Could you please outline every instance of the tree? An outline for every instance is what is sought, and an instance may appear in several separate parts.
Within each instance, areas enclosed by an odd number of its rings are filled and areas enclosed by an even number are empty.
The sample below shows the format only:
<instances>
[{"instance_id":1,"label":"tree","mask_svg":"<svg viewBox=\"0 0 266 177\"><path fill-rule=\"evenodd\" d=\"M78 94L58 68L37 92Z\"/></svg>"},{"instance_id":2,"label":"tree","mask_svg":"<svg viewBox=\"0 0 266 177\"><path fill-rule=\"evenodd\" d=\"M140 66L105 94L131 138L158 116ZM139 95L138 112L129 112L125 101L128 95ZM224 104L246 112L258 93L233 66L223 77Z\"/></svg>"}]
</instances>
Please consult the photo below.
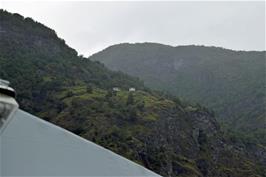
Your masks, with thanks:
<instances>
[{"instance_id":1,"label":"tree","mask_svg":"<svg viewBox=\"0 0 266 177\"><path fill-rule=\"evenodd\" d=\"M106 96L105 94L105 99L109 100L109 97L110 99L113 95L113 91L112 90L108 90Z\"/></svg>"},{"instance_id":2,"label":"tree","mask_svg":"<svg viewBox=\"0 0 266 177\"><path fill-rule=\"evenodd\" d=\"M134 121L138 120L137 119L137 111L136 107L130 106L128 110L129 116L129 120Z\"/></svg>"},{"instance_id":3,"label":"tree","mask_svg":"<svg viewBox=\"0 0 266 177\"><path fill-rule=\"evenodd\" d=\"M68 91L66 95L66 97L70 97L74 96L74 93L72 91Z\"/></svg>"},{"instance_id":4,"label":"tree","mask_svg":"<svg viewBox=\"0 0 266 177\"><path fill-rule=\"evenodd\" d=\"M145 102L144 101L140 101L142 102L138 103L137 107L140 111L144 111L145 106Z\"/></svg>"},{"instance_id":5,"label":"tree","mask_svg":"<svg viewBox=\"0 0 266 177\"><path fill-rule=\"evenodd\" d=\"M87 94L88 93L92 93L93 91L93 89L91 85L88 85L86 89Z\"/></svg>"},{"instance_id":6,"label":"tree","mask_svg":"<svg viewBox=\"0 0 266 177\"><path fill-rule=\"evenodd\" d=\"M133 94L131 91L128 95L127 101L127 105L133 105L134 103L134 99Z\"/></svg>"}]
</instances>

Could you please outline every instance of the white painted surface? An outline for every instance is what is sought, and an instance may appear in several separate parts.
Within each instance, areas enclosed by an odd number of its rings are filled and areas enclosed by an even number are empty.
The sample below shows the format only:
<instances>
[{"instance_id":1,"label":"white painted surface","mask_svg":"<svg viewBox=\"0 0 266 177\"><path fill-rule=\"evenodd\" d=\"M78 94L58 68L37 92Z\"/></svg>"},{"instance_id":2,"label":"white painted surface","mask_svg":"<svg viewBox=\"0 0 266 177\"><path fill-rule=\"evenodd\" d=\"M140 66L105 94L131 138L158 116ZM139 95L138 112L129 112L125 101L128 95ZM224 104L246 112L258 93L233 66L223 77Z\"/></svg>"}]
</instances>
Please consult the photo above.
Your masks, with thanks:
<instances>
[{"instance_id":1,"label":"white painted surface","mask_svg":"<svg viewBox=\"0 0 266 177\"><path fill-rule=\"evenodd\" d=\"M63 129L20 110L18 110L0 138L0 175L3 176L80 176L140 176L160 177L160 176L114 153L95 144L77 136Z\"/></svg>"}]
</instances>

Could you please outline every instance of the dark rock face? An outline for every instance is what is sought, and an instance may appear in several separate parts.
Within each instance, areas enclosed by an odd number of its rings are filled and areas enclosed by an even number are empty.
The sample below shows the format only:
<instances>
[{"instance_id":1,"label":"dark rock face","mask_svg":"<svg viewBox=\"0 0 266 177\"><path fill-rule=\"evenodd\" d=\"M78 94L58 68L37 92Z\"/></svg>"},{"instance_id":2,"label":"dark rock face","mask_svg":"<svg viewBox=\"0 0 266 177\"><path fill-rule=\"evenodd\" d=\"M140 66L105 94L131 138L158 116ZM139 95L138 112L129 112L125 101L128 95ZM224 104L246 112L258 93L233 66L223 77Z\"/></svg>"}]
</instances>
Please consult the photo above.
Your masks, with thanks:
<instances>
[{"instance_id":1,"label":"dark rock face","mask_svg":"<svg viewBox=\"0 0 266 177\"><path fill-rule=\"evenodd\" d=\"M165 176L175 176L179 175L190 176L202 176L206 177L221 176L231 176L233 177L246 175L250 176L257 172L252 172L252 167L247 170L247 172L242 171L238 171L235 169L245 169L248 163L250 162L246 155L242 153L247 151L244 149L239 149L233 144L224 139L219 126L214 118L206 112L201 112L183 113L178 109L169 114L172 111L166 111L168 114L161 114L161 117L158 121L148 125L151 133L136 137L146 145L138 152L140 161L147 167Z\"/></svg>"}]
</instances>

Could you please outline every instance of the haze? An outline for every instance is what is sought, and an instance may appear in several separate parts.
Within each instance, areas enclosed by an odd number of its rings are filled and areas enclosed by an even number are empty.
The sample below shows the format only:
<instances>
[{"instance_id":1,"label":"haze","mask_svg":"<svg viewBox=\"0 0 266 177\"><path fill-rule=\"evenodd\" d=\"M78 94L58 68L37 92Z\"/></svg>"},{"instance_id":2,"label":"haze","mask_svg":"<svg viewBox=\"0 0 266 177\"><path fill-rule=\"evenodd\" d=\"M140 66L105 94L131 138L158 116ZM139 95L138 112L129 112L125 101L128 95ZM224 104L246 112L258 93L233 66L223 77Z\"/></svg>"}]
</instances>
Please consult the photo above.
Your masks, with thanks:
<instances>
[{"instance_id":1,"label":"haze","mask_svg":"<svg viewBox=\"0 0 266 177\"><path fill-rule=\"evenodd\" d=\"M8 11L32 18L55 30L59 36L65 40L67 44L74 48L81 54L88 56L105 48L114 44L128 42L132 43L139 42L156 42L175 46L180 45L187 45L194 44L198 45L217 46L237 50L265 50L265 3L263 2L83 2L16 2L2 1L1 6Z\"/></svg>"}]
</instances>

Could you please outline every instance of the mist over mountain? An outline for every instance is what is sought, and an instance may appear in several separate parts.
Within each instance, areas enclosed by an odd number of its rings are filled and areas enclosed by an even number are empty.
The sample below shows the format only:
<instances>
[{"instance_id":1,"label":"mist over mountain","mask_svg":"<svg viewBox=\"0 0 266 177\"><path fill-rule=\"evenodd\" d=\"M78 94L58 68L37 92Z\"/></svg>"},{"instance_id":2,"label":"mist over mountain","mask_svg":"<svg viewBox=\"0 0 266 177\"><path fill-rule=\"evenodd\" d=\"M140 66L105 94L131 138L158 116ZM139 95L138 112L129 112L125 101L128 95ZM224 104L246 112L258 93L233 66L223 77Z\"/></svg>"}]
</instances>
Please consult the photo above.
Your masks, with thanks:
<instances>
[{"instance_id":1,"label":"mist over mountain","mask_svg":"<svg viewBox=\"0 0 266 177\"><path fill-rule=\"evenodd\" d=\"M123 73L109 70L101 62L78 56L76 51L65 44L63 39L58 38L55 31L29 18L25 18L18 14L12 14L0 9L0 78L10 80L17 93L17 99L21 108L44 119L69 130L78 135L96 143L144 166L163 176L204 177L223 177L227 176L234 177L265 177L266 152L264 146L254 143L246 143L230 137L223 133L212 110L198 104L183 102L177 97L146 88L141 80ZM178 71L184 63L176 63L175 67ZM127 91L131 87L136 88L135 92ZM112 87L119 87L121 91L114 91ZM142 52L135 51L136 56ZM156 74L157 78L161 74ZM155 61L152 65L156 65Z\"/></svg>"},{"instance_id":2,"label":"mist over mountain","mask_svg":"<svg viewBox=\"0 0 266 177\"><path fill-rule=\"evenodd\" d=\"M265 135L266 113L265 94L266 84L265 65L266 61L265 56L265 52L251 51L235 51L217 47L193 46L179 46L175 47L153 43L144 43L130 44L126 43L112 46L90 57L91 60L101 61L109 68L116 71L121 71L144 80L146 86L173 94L182 98L182 99L200 103L214 110L219 121L224 124L230 130L241 132L240 136L250 136L261 142L266 142Z\"/></svg>"}]
</instances>

